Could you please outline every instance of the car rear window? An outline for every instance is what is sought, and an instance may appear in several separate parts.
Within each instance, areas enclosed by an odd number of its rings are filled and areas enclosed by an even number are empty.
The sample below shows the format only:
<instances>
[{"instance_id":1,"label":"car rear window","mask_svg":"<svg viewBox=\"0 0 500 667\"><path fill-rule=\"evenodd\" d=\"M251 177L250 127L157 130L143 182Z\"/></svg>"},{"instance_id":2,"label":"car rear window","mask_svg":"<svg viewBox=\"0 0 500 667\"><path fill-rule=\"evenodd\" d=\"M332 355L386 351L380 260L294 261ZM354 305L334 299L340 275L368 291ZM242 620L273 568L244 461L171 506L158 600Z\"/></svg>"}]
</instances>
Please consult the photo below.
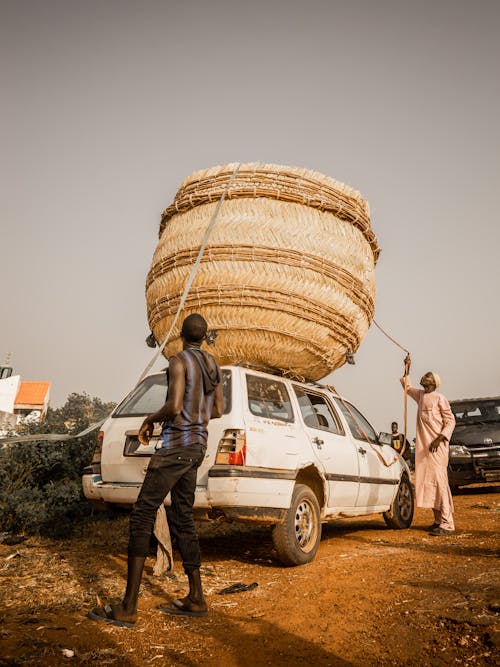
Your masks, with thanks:
<instances>
[{"instance_id":1,"label":"car rear window","mask_svg":"<svg viewBox=\"0 0 500 667\"><path fill-rule=\"evenodd\" d=\"M114 412L113 417L121 417L144 416L151 414L159 410L165 404L167 393L167 375L164 371L163 373L153 375L146 378L127 396ZM224 402L224 414L228 414L231 410L231 372L227 369L222 369L222 379Z\"/></svg>"},{"instance_id":2,"label":"car rear window","mask_svg":"<svg viewBox=\"0 0 500 667\"><path fill-rule=\"evenodd\" d=\"M248 398L248 405L251 413L256 416L276 420L287 422L294 422L294 415L288 391L284 383L278 380L270 379L258 376L247 374L246 378Z\"/></svg>"}]
</instances>

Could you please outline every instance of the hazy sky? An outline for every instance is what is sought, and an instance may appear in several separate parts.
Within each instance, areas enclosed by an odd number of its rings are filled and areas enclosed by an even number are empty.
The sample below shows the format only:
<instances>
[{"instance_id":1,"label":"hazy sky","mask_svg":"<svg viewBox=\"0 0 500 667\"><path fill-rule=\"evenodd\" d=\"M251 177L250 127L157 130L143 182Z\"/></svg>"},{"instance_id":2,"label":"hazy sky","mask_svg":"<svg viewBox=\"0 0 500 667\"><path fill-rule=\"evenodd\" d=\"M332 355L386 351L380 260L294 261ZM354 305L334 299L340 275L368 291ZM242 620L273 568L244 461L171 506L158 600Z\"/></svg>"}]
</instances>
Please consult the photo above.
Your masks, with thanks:
<instances>
[{"instance_id":1,"label":"hazy sky","mask_svg":"<svg viewBox=\"0 0 500 667\"><path fill-rule=\"evenodd\" d=\"M498 193L500 189L500 5L497 1L253 0L128 1L124 0L1 1L0 58L2 75L0 284L1 293L0 362L11 351L14 368L26 380L51 380L53 405L60 405L71 391L85 391L106 400L119 400L133 385L153 353L143 342L148 332L144 287L157 236L160 213L171 201L181 181L193 171L234 161L264 161L312 168L353 186L370 202L373 227L383 250L377 268L377 321L412 351L415 381L430 368L442 374L442 391L450 398L500 394L500 238ZM356 355L356 364L337 371L328 379L357 404L381 431L403 415L399 379L404 355L372 327Z\"/></svg>"}]
</instances>

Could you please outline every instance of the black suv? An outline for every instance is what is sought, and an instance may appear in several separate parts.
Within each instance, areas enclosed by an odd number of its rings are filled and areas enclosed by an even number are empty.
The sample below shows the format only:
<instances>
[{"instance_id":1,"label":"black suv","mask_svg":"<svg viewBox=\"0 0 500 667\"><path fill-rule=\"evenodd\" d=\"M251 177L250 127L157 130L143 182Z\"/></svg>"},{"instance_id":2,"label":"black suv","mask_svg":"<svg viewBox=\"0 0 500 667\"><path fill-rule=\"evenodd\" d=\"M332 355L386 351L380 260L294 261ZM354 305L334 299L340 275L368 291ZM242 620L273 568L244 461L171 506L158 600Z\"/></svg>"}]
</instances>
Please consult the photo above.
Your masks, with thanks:
<instances>
[{"instance_id":1,"label":"black suv","mask_svg":"<svg viewBox=\"0 0 500 667\"><path fill-rule=\"evenodd\" d=\"M462 485L484 482L500 481L500 397L468 399L451 401L450 405L456 419L456 426L450 441L450 456L448 470L449 483L452 489Z\"/></svg>"}]
</instances>

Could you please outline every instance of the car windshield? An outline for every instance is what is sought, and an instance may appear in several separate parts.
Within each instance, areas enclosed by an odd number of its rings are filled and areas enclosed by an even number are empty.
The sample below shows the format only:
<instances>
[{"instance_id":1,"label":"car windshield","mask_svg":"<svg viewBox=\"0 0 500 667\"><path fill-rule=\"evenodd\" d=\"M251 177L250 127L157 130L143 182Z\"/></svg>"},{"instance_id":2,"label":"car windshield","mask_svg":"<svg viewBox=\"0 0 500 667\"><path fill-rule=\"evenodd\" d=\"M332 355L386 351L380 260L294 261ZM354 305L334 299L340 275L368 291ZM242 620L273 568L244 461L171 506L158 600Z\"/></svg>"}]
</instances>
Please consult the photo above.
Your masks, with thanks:
<instances>
[{"instance_id":1,"label":"car windshield","mask_svg":"<svg viewBox=\"0 0 500 667\"><path fill-rule=\"evenodd\" d=\"M451 409L455 416L457 425L466 424L471 424L483 422L500 422L500 398L477 401L464 401L451 403Z\"/></svg>"},{"instance_id":2,"label":"car windshield","mask_svg":"<svg viewBox=\"0 0 500 667\"><path fill-rule=\"evenodd\" d=\"M167 394L167 372L161 373L149 376L140 383L134 389L124 400L115 411L112 417L122 417L143 416L154 413L164 405ZM224 414L228 414L231 409L231 372L227 369L222 369L222 380L224 400Z\"/></svg>"}]
</instances>

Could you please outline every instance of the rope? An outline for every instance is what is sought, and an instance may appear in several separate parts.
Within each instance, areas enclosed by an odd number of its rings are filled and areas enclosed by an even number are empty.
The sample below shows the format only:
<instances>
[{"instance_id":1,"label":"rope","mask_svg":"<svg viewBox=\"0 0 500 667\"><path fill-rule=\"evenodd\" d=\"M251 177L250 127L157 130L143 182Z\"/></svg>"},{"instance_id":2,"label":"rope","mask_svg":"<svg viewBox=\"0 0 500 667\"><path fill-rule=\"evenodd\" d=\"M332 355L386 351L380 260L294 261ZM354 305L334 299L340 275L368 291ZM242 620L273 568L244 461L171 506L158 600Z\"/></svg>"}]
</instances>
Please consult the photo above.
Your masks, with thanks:
<instances>
[{"instance_id":1,"label":"rope","mask_svg":"<svg viewBox=\"0 0 500 667\"><path fill-rule=\"evenodd\" d=\"M396 340L392 337L377 323L375 319L371 320L379 330L390 340L398 347L409 354L410 354L409 350L404 347Z\"/></svg>"},{"instance_id":2,"label":"rope","mask_svg":"<svg viewBox=\"0 0 500 667\"><path fill-rule=\"evenodd\" d=\"M53 441L58 442L70 440L83 437L101 426L107 418L107 417L98 422L92 424L87 428L77 434L34 434L30 435L6 437L0 438L0 443L7 443L12 444L22 442L34 442Z\"/></svg>"},{"instance_id":3,"label":"rope","mask_svg":"<svg viewBox=\"0 0 500 667\"><path fill-rule=\"evenodd\" d=\"M151 360L141 374L135 385L140 383L147 375L162 352L168 342L182 310L200 264L210 236L220 211L223 202L240 168L240 163L237 163L228 182L225 187L220 197L216 208L207 227L197 258L192 268L181 298L175 315L171 325L163 341ZM99 428L110 415L108 415L100 421L91 425L82 431L76 434L37 434L22 436L6 437L0 438L0 444L5 443L34 442L55 441L59 442L74 439L80 438Z\"/></svg>"},{"instance_id":4,"label":"rope","mask_svg":"<svg viewBox=\"0 0 500 667\"><path fill-rule=\"evenodd\" d=\"M406 450L407 436L407 410L408 392L407 383L405 378L404 389L404 424L403 435L404 439L402 449L400 454L402 457ZM379 330L391 341L398 347L402 350L406 352L409 359L411 353L395 339L391 336L373 319L372 321ZM405 373L405 377L406 378L406 371Z\"/></svg>"}]
</instances>

